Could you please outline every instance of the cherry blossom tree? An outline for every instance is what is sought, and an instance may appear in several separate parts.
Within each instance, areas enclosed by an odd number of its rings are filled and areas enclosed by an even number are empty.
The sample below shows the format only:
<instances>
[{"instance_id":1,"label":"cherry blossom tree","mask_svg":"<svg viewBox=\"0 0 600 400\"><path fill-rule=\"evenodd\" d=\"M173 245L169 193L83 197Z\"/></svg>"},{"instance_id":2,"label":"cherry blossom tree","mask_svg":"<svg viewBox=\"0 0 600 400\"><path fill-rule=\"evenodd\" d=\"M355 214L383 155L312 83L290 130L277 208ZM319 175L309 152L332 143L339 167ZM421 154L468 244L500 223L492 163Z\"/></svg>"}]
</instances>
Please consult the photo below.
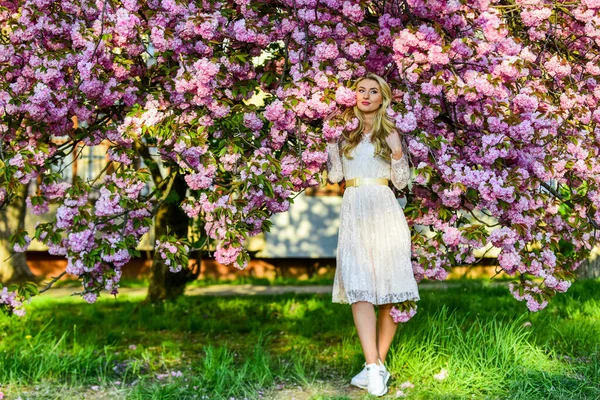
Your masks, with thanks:
<instances>
[{"instance_id":1,"label":"cherry blossom tree","mask_svg":"<svg viewBox=\"0 0 600 400\"><path fill-rule=\"evenodd\" d=\"M306 187L318 185L326 158L323 139L339 137L347 127L334 118L323 124L324 117L353 104L351 81L369 71L385 76L394 88L395 103L389 111L408 144L415 177L413 186L400 194L408 197L407 218L415 226L413 240L414 269L417 278L444 279L451 266L476 262L472 250L490 243L500 249L499 268L516 278L510 290L533 311L543 308L554 294L568 289L574 270L586 258L596 238L600 215L598 148L600 141L600 2L596 0L568 1L280 0L249 1L103 0L0 0L0 71L0 205L11 204L20 184L36 181L37 194L27 199L31 212L46 213L50 202L59 206L55 219L32 232L18 231L12 239L16 250L25 250L31 239L40 241L68 260L67 272L82 278L84 298L92 303L103 288L116 294L122 267L136 254L135 247L162 206L175 204L189 219L191 237L182 229L164 230L157 239L156 254L172 271L187 267L189 250L212 249L217 261L244 268L249 258L242 245L244 239L268 229L270 214L287 211L291 197ZM81 147L109 143L110 163L100 176L88 181L64 182L60 177L68 156ZM18 293L5 290L0 299L7 311L22 310ZM248 100L259 94L265 99L261 106Z\"/></svg>"}]
</instances>

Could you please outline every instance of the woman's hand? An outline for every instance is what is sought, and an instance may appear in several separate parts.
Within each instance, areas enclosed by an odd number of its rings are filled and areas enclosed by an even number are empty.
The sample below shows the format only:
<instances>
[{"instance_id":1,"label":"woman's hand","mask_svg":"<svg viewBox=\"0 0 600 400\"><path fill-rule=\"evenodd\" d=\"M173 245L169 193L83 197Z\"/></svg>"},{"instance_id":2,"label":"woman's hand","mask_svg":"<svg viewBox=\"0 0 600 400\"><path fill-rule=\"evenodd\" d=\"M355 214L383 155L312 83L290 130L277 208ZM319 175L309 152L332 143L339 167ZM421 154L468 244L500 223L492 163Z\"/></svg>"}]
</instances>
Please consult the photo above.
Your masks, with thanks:
<instances>
[{"instance_id":1,"label":"woman's hand","mask_svg":"<svg viewBox=\"0 0 600 400\"><path fill-rule=\"evenodd\" d=\"M324 118L323 123L325 124L329 123L329 121L341 114L341 110L337 109L330 113ZM339 141L339 137L337 138L332 138L327 140L327 143L332 144L337 144Z\"/></svg>"},{"instance_id":2,"label":"woman's hand","mask_svg":"<svg viewBox=\"0 0 600 400\"><path fill-rule=\"evenodd\" d=\"M397 160L403 157L403 149L401 140L398 132L394 130L386 137L386 141L392 152L392 158Z\"/></svg>"},{"instance_id":3,"label":"woman's hand","mask_svg":"<svg viewBox=\"0 0 600 400\"><path fill-rule=\"evenodd\" d=\"M324 117L323 121L325 122L329 121L334 118L341 114L343 112L339 109L334 109L334 110Z\"/></svg>"}]
</instances>

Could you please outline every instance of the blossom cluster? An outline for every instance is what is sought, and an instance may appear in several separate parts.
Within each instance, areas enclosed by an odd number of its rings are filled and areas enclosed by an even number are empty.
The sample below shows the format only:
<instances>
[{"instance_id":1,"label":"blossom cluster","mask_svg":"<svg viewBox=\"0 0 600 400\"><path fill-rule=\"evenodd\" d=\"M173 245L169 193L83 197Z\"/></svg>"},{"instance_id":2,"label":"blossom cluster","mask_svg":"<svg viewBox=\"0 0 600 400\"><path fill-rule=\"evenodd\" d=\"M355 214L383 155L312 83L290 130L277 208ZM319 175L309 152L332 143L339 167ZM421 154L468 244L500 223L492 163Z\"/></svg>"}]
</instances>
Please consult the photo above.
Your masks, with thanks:
<instances>
[{"instance_id":1,"label":"blossom cluster","mask_svg":"<svg viewBox=\"0 0 600 400\"><path fill-rule=\"evenodd\" d=\"M397 304L392 307L390 311L390 315L395 323L403 323L407 322L416 315L417 309L418 307L414 301L405 301L405 302Z\"/></svg>"},{"instance_id":2,"label":"blossom cluster","mask_svg":"<svg viewBox=\"0 0 600 400\"><path fill-rule=\"evenodd\" d=\"M50 254L65 256L67 260L66 272L83 280L83 290L82 295L87 302L94 302L102 289L114 294L118 293L119 282L122 274L122 268L136 253L135 245L140 241L142 236L149 231L152 221L153 204L144 198L142 191L148 178L146 172L126 169L122 172L105 175L102 179L97 200L92 204L88 199L88 194L93 193L94 188L83 182L79 181L65 190L53 222L37 225L35 238L48 246Z\"/></svg>"},{"instance_id":3,"label":"blossom cluster","mask_svg":"<svg viewBox=\"0 0 600 400\"><path fill-rule=\"evenodd\" d=\"M169 268L170 271L174 273L181 271L185 267L187 268L189 257L189 246L182 243L173 237L166 237L161 240L157 240L155 244L155 251Z\"/></svg>"},{"instance_id":4,"label":"blossom cluster","mask_svg":"<svg viewBox=\"0 0 600 400\"><path fill-rule=\"evenodd\" d=\"M3 311L9 315L14 314L21 317L25 315L26 311L25 311L23 302L20 300L18 295L16 291L11 291L6 287L2 287L0 294L0 307Z\"/></svg>"},{"instance_id":5,"label":"blossom cluster","mask_svg":"<svg viewBox=\"0 0 600 400\"><path fill-rule=\"evenodd\" d=\"M518 2L513 6L495 8L494 2L479 4L473 14L458 2L443 7L439 2L408 1L415 16L423 22L401 27L393 37L393 58L399 71L401 82L397 97L401 104L396 121L399 130L406 133L415 170L415 184L408 196L407 217L411 223L423 227L413 239L414 272L418 279L446 277L440 269L475 262L472 251L489 243L500 249L498 262L503 271L517 278L511 291L518 300L526 301L529 309L535 311L544 307L553 295L568 290L575 268L585 259L598 236L596 228L600 222L594 202L595 192L590 195L587 186L598 186L600 167L597 161L599 127L592 117L600 99L600 71L591 66L600 62L596 28L591 30L589 22L598 11L598 5L583 2L574 6L572 15L550 2ZM541 38L560 41L567 49L589 47L592 51L578 61L568 58L567 53L551 52L539 42ZM530 40L517 39L519 31L512 22L516 19L525 26ZM565 43L563 32L581 32L580 41ZM554 14L561 22L549 30L549 17ZM573 250L566 250L561 243L573 243Z\"/></svg>"}]
</instances>

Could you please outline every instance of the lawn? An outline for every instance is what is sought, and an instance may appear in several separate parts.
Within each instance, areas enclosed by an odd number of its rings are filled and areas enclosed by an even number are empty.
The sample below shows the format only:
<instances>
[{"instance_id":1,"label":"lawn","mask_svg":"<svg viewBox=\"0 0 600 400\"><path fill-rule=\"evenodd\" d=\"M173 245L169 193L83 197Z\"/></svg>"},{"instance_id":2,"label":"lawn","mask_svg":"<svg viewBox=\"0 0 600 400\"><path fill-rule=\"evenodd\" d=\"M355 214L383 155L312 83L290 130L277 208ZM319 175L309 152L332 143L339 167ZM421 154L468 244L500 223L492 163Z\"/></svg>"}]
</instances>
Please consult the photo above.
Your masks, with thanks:
<instances>
[{"instance_id":1,"label":"lawn","mask_svg":"<svg viewBox=\"0 0 600 400\"><path fill-rule=\"evenodd\" d=\"M328 295L288 295L274 296L216 297L186 297L161 306L141 305L142 297L120 296L116 299L105 296L94 305L87 305L80 299L43 296L32 301L24 318L0 317L0 389L7 399L236 399L369 399L365 393L348 385L351 376L360 370L363 360L348 306L332 304ZM543 311L533 314L512 298L504 286L493 286L481 281L461 281L445 289L422 286L418 315L398 331L388 362L393 378L387 398L396 398L404 382L410 381L415 387L402 390L408 399L600 399L600 281L578 281L565 295L560 295ZM433 377L444 368L449 372L442 381Z\"/></svg>"}]
</instances>

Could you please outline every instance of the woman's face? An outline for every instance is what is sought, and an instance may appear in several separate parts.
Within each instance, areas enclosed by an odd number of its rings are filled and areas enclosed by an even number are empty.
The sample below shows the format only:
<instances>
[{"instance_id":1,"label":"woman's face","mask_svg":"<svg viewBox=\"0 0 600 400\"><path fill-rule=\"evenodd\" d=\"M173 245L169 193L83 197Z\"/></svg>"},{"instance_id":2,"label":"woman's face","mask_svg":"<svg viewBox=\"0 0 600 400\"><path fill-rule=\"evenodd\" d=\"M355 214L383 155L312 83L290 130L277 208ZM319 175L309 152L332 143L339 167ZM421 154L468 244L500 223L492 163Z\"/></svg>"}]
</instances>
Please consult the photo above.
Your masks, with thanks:
<instances>
[{"instance_id":1,"label":"woman's face","mask_svg":"<svg viewBox=\"0 0 600 400\"><path fill-rule=\"evenodd\" d=\"M357 108L366 114L377 112L383 101L383 98L379 84L375 80L369 79L364 79L357 84L356 92Z\"/></svg>"}]
</instances>

